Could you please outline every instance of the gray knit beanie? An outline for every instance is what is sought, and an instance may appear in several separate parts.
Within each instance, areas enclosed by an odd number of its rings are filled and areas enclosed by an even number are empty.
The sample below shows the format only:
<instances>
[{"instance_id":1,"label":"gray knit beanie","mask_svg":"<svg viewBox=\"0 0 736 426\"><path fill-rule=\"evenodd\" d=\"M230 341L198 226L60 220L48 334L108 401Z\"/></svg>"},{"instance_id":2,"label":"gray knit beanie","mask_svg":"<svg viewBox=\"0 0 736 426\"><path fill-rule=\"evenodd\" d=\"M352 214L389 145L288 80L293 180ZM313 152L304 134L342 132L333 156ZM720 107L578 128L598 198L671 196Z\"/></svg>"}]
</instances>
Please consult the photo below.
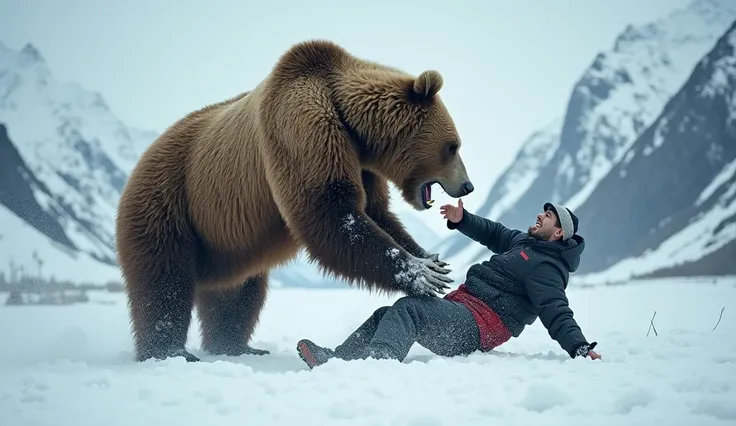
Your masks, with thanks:
<instances>
[{"instance_id":1,"label":"gray knit beanie","mask_svg":"<svg viewBox=\"0 0 736 426\"><path fill-rule=\"evenodd\" d=\"M565 241L572 237L578 231L578 219L571 211L562 205L546 202L543 207L543 211L552 210L556 214L559 219L563 233L563 240Z\"/></svg>"}]
</instances>

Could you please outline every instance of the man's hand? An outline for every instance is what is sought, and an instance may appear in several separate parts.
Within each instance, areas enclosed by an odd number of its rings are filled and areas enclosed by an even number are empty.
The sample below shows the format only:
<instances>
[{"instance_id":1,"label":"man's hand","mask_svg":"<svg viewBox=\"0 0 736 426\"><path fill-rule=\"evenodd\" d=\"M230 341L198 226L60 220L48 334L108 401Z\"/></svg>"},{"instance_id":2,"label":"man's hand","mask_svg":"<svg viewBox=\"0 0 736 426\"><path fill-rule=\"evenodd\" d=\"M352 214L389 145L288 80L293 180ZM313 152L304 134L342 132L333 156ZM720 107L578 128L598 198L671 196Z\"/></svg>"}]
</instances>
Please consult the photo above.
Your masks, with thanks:
<instances>
[{"instance_id":1,"label":"man's hand","mask_svg":"<svg viewBox=\"0 0 736 426\"><path fill-rule=\"evenodd\" d=\"M574 355L577 356L589 357L593 360L600 359L603 357L592 349L597 346L597 342L593 342L589 344L583 344L579 346L576 350Z\"/></svg>"},{"instance_id":2,"label":"man's hand","mask_svg":"<svg viewBox=\"0 0 736 426\"><path fill-rule=\"evenodd\" d=\"M444 218L454 223L457 223L461 221L463 217L463 204L462 199L458 199L458 206L453 206L449 204L446 204L440 207L440 213L442 213Z\"/></svg>"}]
</instances>

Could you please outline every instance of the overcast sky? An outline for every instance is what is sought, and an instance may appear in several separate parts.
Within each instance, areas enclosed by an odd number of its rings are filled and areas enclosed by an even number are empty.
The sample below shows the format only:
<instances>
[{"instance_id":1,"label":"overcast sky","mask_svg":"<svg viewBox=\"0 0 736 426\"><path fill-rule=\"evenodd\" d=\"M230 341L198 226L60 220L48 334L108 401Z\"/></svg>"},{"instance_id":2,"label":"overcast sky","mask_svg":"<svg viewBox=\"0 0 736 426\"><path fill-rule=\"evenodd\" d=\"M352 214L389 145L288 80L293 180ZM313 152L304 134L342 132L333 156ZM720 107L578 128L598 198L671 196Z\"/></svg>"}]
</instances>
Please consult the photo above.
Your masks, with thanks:
<instances>
[{"instance_id":1,"label":"overcast sky","mask_svg":"<svg viewBox=\"0 0 736 426\"><path fill-rule=\"evenodd\" d=\"M74 80L84 87L101 93L115 113L129 125L160 131L191 110L252 88L267 74L277 58L294 42L312 38L330 38L359 56L393 65L415 74L433 68L443 73L445 85L441 93L457 123L464 145L462 152L478 192L463 201L470 209L481 204L491 183L514 156L525 136L563 113L573 84L599 51L609 48L626 25L650 21L686 4L689 0L569 0L387 1L262 1L64 0L0 0L0 41L17 50L29 41L34 44L45 58L57 80Z\"/></svg>"}]
</instances>

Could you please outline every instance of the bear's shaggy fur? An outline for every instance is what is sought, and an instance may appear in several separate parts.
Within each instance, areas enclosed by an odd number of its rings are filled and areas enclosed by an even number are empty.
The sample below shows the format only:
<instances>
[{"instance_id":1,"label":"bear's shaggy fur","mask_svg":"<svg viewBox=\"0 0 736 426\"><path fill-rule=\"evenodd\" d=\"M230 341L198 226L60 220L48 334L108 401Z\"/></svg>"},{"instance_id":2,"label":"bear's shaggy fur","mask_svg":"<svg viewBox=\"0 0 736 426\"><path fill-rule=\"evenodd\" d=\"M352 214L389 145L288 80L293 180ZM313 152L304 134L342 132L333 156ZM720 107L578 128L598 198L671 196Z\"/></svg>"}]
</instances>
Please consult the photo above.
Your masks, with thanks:
<instances>
[{"instance_id":1,"label":"bear's shaggy fur","mask_svg":"<svg viewBox=\"0 0 736 426\"><path fill-rule=\"evenodd\" d=\"M419 210L430 208L430 184L439 182L450 196L457 198L473 190L458 151L461 143L452 119L437 94L444 82L437 71L427 71L415 78L396 69L357 58L327 40L296 43L278 61L267 78L251 91L195 111L173 124L147 149L130 176L119 204L116 243L127 292L137 360L183 356L191 362L199 359L184 349L193 307L198 307L204 350L214 354L269 353L248 346L266 297L269 270L294 258L301 247L326 272L370 289L419 294L440 294L448 285L446 264L415 243L389 208L388 180L400 187L404 200Z\"/></svg>"}]
</instances>

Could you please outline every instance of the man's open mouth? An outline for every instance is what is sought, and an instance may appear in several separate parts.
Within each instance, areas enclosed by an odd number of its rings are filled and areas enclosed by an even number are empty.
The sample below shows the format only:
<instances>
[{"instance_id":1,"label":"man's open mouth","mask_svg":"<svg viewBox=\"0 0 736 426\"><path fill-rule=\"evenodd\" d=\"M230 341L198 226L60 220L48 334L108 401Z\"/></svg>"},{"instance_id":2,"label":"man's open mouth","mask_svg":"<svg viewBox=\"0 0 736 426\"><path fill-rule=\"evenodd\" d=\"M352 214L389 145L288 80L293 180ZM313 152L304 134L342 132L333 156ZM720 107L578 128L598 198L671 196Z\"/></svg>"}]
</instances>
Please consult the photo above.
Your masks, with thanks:
<instances>
[{"instance_id":1,"label":"man's open mouth","mask_svg":"<svg viewBox=\"0 0 736 426\"><path fill-rule=\"evenodd\" d=\"M431 208L434 202L431 195L431 188L432 184L437 183L436 181L431 181L424 184L420 187L420 191L421 199L423 205L426 209Z\"/></svg>"}]
</instances>

